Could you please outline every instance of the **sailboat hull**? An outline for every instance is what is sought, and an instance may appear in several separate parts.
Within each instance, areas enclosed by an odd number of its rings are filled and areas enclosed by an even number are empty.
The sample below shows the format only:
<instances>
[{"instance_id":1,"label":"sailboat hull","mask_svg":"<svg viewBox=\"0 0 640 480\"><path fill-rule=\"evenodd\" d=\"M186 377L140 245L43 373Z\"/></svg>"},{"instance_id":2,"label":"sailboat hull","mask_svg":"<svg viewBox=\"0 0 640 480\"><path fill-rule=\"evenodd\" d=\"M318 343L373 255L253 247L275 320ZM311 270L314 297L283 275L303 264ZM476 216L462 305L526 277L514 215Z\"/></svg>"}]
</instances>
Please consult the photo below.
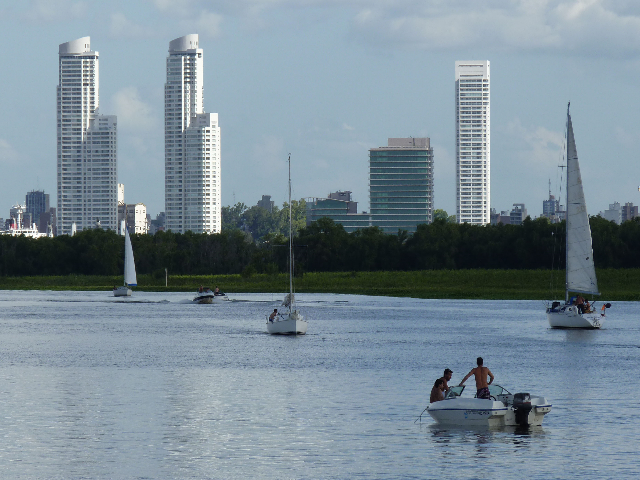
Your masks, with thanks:
<instances>
[{"instance_id":1,"label":"sailboat hull","mask_svg":"<svg viewBox=\"0 0 640 480\"><path fill-rule=\"evenodd\" d=\"M301 335L306 334L308 323L302 319L304 318L296 312L293 312L292 314L281 317L277 317L274 321L267 320L267 330L270 334L293 335Z\"/></svg>"},{"instance_id":2,"label":"sailboat hull","mask_svg":"<svg viewBox=\"0 0 640 480\"><path fill-rule=\"evenodd\" d=\"M604 314L596 313L590 313L580 314L575 305L556 307L555 309L547 308L547 317L551 328L597 329L601 328L605 318Z\"/></svg>"},{"instance_id":3,"label":"sailboat hull","mask_svg":"<svg viewBox=\"0 0 640 480\"><path fill-rule=\"evenodd\" d=\"M120 287L114 288L113 292L115 297L130 296L132 295L132 290L126 286L122 286Z\"/></svg>"}]
</instances>

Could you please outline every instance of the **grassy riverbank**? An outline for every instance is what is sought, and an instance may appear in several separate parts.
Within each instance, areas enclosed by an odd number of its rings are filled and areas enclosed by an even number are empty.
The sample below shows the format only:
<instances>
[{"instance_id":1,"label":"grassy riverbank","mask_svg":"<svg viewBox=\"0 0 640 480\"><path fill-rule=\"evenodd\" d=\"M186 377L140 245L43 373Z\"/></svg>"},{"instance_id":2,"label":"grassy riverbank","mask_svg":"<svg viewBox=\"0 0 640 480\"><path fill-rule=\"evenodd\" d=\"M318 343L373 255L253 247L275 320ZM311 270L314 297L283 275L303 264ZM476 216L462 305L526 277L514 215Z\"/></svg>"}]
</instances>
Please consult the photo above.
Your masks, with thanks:
<instances>
[{"instance_id":1,"label":"grassy riverbank","mask_svg":"<svg viewBox=\"0 0 640 480\"><path fill-rule=\"evenodd\" d=\"M331 272L305 273L303 277L295 279L296 291L300 293L337 293L392 296L403 296L419 298L480 299L537 299L562 298L564 294L564 272L551 272L546 270L432 270L428 271L394 272ZM253 275L247 278L237 275L199 276L169 276L167 288L164 276L138 275L138 290L149 291L195 291L199 285L218 286L227 293L266 292L284 292L288 290L288 277L284 274L272 275ZM0 277L0 289L43 290L110 290L115 285L121 285L122 277L69 275L65 276L29 277ZM597 271L602 300L640 300L640 269L602 269Z\"/></svg>"}]
</instances>

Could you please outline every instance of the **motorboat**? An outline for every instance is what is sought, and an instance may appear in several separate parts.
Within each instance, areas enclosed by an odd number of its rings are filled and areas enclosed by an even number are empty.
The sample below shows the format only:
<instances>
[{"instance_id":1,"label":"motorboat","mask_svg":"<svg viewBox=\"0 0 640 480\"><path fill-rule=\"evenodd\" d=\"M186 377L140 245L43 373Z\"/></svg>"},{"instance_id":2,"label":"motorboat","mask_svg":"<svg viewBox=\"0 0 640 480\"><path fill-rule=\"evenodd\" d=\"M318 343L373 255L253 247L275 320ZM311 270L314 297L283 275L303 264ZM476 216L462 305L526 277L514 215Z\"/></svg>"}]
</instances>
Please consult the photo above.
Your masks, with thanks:
<instances>
[{"instance_id":1,"label":"motorboat","mask_svg":"<svg viewBox=\"0 0 640 480\"><path fill-rule=\"evenodd\" d=\"M570 291L580 294L599 295L593 257L592 239L580 171L578 158L571 118L568 106L567 113L567 136L566 140L567 156L567 180L566 191L567 197L566 220L566 268L565 299L564 303L557 301L547 303L546 312L549 323L552 328L566 328L599 329L604 322L606 309L611 307L611 303L604 303L601 307L590 304L578 294L570 298Z\"/></svg>"},{"instance_id":2,"label":"motorboat","mask_svg":"<svg viewBox=\"0 0 640 480\"><path fill-rule=\"evenodd\" d=\"M216 303L224 301L229 300L228 296L224 292L216 291L212 291L209 287L204 287L199 289L195 296L193 300L194 303L203 304L209 304Z\"/></svg>"},{"instance_id":3,"label":"motorboat","mask_svg":"<svg viewBox=\"0 0 640 480\"><path fill-rule=\"evenodd\" d=\"M113 292L114 296L118 297L125 296L132 296L132 290L130 287L137 285L137 281L133 251L128 229L125 229L125 242L124 265L124 285L119 287L114 287Z\"/></svg>"},{"instance_id":4,"label":"motorboat","mask_svg":"<svg viewBox=\"0 0 640 480\"><path fill-rule=\"evenodd\" d=\"M494 384L489 386L490 399L482 399L461 396L466 386L459 386L451 387L442 401L430 403L426 410L438 424L464 426L480 426L491 427L514 426L524 427L541 425L545 415L551 411L552 406L544 397L521 393L512 394L503 387Z\"/></svg>"},{"instance_id":5,"label":"motorboat","mask_svg":"<svg viewBox=\"0 0 640 480\"><path fill-rule=\"evenodd\" d=\"M266 320L267 330L269 334L300 335L306 334L308 322L304 320L303 315L295 308L295 296L293 288L293 264L294 260L293 251L292 218L291 193L291 162L289 157L288 161L289 165L289 288L289 292L285 297L282 305L287 308L285 313L268 316Z\"/></svg>"}]
</instances>

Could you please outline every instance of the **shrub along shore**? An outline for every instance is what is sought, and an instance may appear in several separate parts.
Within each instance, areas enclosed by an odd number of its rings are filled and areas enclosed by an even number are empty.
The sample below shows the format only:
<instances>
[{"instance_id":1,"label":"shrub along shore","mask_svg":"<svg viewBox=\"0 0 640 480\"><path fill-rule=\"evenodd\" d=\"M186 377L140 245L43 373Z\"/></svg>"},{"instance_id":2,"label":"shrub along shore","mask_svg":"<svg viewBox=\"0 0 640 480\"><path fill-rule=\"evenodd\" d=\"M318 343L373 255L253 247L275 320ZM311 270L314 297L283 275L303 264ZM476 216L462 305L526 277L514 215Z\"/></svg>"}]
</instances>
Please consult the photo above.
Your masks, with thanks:
<instances>
[{"instance_id":1,"label":"shrub along shore","mask_svg":"<svg viewBox=\"0 0 640 480\"><path fill-rule=\"evenodd\" d=\"M548 300L564 298L564 271L537 270L519 270L476 269L472 270L381 271L371 272L311 272L295 279L295 290L299 293L329 293L442 299ZM197 275L169 275L166 287L164 275L144 275L138 275L138 286L133 290L158 292L169 291L195 291L201 285L213 287L217 286L233 298L233 293L275 293L288 291L288 278L287 274L217 275L213 276ZM0 277L0 290L43 290L110 291L114 286L122 284L122 276L69 275L65 276L42 276ZM602 301L640 301L640 269L596 269Z\"/></svg>"}]
</instances>

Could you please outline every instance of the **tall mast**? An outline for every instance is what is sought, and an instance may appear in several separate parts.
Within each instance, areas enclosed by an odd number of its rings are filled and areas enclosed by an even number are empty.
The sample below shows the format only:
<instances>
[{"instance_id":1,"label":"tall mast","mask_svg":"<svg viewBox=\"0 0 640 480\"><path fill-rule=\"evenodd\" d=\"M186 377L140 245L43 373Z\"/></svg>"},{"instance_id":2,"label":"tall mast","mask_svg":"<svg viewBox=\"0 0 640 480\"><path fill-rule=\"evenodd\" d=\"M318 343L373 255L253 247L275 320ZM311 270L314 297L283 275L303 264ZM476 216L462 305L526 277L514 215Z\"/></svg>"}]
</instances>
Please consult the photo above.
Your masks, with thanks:
<instances>
[{"instance_id":1,"label":"tall mast","mask_svg":"<svg viewBox=\"0 0 640 480\"><path fill-rule=\"evenodd\" d=\"M288 158L289 170L289 185L288 183L289 195L289 272L290 294L290 304L289 309L292 310L293 298L293 287L292 285L293 267L292 236L292 217L291 194L291 172L290 153Z\"/></svg>"},{"instance_id":2,"label":"tall mast","mask_svg":"<svg viewBox=\"0 0 640 480\"><path fill-rule=\"evenodd\" d=\"M568 137L568 133L570 114L569 112L570 102L568 102L567 112L566 133L565 146L566 144L566 156L565 158L567 163L566 186L566 192L567 200L565 210L565 304L568 304L569 300L568 279L568 257L569 237L568 233L569 225L569 180Z\"/></svg>"}]
</instances>

